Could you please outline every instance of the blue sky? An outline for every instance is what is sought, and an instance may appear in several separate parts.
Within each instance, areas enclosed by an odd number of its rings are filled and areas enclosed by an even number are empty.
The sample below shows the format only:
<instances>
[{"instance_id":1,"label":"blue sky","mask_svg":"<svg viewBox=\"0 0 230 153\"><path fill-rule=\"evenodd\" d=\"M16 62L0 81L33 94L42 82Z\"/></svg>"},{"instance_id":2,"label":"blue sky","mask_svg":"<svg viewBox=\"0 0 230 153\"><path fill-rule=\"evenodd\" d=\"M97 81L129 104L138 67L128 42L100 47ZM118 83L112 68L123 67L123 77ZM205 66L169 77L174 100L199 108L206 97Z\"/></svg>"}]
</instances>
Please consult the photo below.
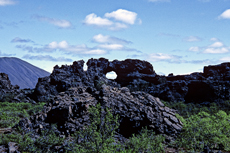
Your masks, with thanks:
<instances>
[{"instance_id":1,"label":"blue sky","mask_svg":"<svg viewBox=\"0 0 230 153\"><path fill-rule=\"evenodd\" d=\"M193 72L202 72L204 66L217 64L230 61L230 0L115 0L39 0L0 0L0 57L17 57L48 71L51 72L55 65L70 64L74 61L83 59L86 63L88 59L104 57L112 61L113 59L123 60L128 58L145 60L150 62L158 74L163 74L168 75L169 73L180 74L187 74Z\"/></svg>"}]
</instances>

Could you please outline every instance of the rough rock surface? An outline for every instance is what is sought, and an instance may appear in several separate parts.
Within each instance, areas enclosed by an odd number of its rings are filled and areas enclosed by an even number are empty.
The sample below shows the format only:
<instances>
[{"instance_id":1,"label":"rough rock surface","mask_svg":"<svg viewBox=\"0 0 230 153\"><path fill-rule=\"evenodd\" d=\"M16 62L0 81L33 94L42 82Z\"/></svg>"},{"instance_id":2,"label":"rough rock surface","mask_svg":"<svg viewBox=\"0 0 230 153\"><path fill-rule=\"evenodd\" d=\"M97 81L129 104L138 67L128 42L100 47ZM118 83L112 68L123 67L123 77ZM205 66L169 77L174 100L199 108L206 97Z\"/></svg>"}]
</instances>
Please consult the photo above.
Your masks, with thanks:
<instances>
[{"instance_id":1,"label":"rough rock surface","mask_svg":"<svg viewBox=\"0 0 230 153\"><path fill-rule=\"evenodd\" d=\"M62 67L55 66L53 72L49 77L41 78L39 79L35 89L35 99L38 101L47 101L50 95L56 95L60 92L65 91L71 87L88 86L95 87L96 81L104 82L109 85L118 86L117 82L122 85L126 85L133 80L138 78L148 80L154 79L156 75L151 64L149 62L138 60L134 60L128 59L124 61L120 61L114 60L113 62L109 62L108 59L102 58L98 59L92 59L88 60L87 64L88 68L87 71L83 71L84 60L73 62L73 65L69 66L65 65L61 66ZM114 82L106 78L106 74L111 71L115 71L117 75L117 78Z\"/></svg>"},{"instance_id":2,"label":"rough rock surface","mask_svg":"<svg viewBox=\"0 0 230 153\"><path fill-rule=\"evenodd\" d=\"M8 75L4 73L0 73L0 102L6 102L4 101L11 102L26 102L35 103L35 101L30 98L31 93L32 95L33 90L29 89L19 89L19 86L17 85L13 86L10 81Z\"/></svg>"},{"instance_id":3,"label":"rough rock surface","mask_svg":"<svg viewBox=\"0 0 230 153\"><path fill-rule=\"evenodd\" d=\"M9 142L8 145L4 146L6 145L0 145L0 153L20 153L18 150L19 148L17 144L13 142Z\"/></svg>"},{"instance_id":4,"label":"rough rock surface","mask_svg":"<svg viewBox=\"0 0 230 153\"><path fill-rule=\"evenodd\" d=\"M75 62L70 66L65 65L61 67L55 66L52 74L48 77L40 78L35 89L34 99L37 101L47 101L51 95L56 95L60 92L65 91L71 87L87 86L91 86L94 93L97 81L105 82L106 84L117 87L121 86L122 87L126 86L132 91L144 91L154 96L166 101L178 102L179 101L184 101L188 103L217 102L230 99L230 63L223 63L219 65L204 67L204 73L193 73L189 75L180 75L174 76L172 73L167 76L163 76L157 75L153 69L153 67L148 61L134 60L129 59L122 61L115 60L111 62L104 58L98 59L89 59L87 63L88 68L86 72L83 69L84 61L79 61ZM112 71L116 72L117 76L116 80L110 80L105 77L107 73Z\"/></svg>"},{"instance_id":5,"label":"rough rock surface","mask_svg":"<svg viewBox=\"0 0 230 153\"><path fill-rule=\"evenodd\" d=\"M175 117L176 110L174 110L164 106L164 105L159 99L154 97L151 95L144 92L130 92L127 87L119 88L108 86L103 84L100 88L96 93L92 93L88 86L88 88L79 87L71 88L64 92L61 92L57 95L50 99L48 103L46 103L42 112L30 117L30 119L25 119L21 120L17 126L21 127L26 131L33 131L39 134L42 130L50 127L50 123L57 123L58 127L57 133L65 135L69 135L81 129L85 126L90 125L88 109L91 106L96 106L97 103L100 103L102 107L106 107L110 109L114 115L118 115L121 117L119 118L120 126L118 132L121 135L119 139L128 138L133 135L132 134L140 132L141 128L147 126L148 128L153 130L159 134L164 134L169 137L174 138L179 134L183 126L181 121Z\"/></svg>"}]
</instances>

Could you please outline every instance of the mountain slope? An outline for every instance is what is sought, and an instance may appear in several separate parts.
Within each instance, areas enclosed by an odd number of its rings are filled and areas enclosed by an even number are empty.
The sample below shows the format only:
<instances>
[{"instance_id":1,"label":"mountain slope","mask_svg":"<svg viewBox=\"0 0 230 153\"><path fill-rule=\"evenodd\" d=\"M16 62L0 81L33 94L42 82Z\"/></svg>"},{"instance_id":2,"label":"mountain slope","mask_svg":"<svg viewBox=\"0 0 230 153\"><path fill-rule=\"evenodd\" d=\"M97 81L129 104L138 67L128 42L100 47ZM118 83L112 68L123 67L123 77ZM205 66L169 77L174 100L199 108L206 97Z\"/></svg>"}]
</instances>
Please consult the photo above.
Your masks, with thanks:
<instances>
[{"instance_id":1,"label":"mountain slope","mask_svg":"<svg viewBox=\"0 0 230 153\"><path fill-rule=\"evenodd\" d=\"M26 88L35 88L37 82L39 77L43 77L51 75L50 74L50 73L35 66L29 63L18 58L12 57L1 57L0 60L0 72L8 74L10 80L13 86L14 85L19 85L21 89Z\"/></svg>"}]
</instances>

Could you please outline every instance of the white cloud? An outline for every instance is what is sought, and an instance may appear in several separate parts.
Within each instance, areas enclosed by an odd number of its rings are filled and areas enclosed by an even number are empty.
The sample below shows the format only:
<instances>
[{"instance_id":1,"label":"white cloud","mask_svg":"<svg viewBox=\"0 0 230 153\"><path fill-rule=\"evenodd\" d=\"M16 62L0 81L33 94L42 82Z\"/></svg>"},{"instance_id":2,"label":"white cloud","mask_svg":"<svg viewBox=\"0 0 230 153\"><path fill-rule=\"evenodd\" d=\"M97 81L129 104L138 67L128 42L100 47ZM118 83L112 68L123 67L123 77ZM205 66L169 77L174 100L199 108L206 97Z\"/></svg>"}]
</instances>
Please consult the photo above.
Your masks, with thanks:
<instances>
[{"instance_id":1,"label":"white cloud","mask_svg":"<svg viewBox=\"0 0 230 153\"><path fill-rule=\"evenodd\" d=\"M92 41L96 43L100 43L94 48L104 49L108 51L115 50L132 52L136 52L140 53L140 51L135 49L126 47L126 45L131 43L131 42L126 40L115 37L110 36L106 35L99 34L94 36Z\"/></svg>"},{"instance_id":2,"label":"white cloud","mask_svg":"<svg viewBox=\"0 0 230 153\"><path fill-rule=\"evenodd\" d=\"M99 35L95 35L93 38L93 42L101 43L105 43L118 44L128 44L132 42L126 40L115 37L113 37L106 35L98 34Z\"/></svg>"},{"instance_id":3,"label":"white cloud","mask_svg":"<svg viewBox=\"0 0 230 153\"><path fill-rule=\"evenodd\" d=\"M61 49L65 48L68 48L68 43L66 41L62 41L58 43L55 41L52 42L48 44L48 48L52 49L63 48Z\"/></svg>"},{"instance_id":4,"label":"white cloud","mask_svg":"<svg viewBox=\"0 0 230 153\"><path fill-rule=\"evenodd\" d=\"M38 20L43 21L44 21L59 27L62 28L68 28L72 26L71 22L67 21L68 20L63 20L51 18L37 15L36 15L32 17Z\"/></svg>"},{"instance_id":5,"label":"white cloud","mask_svg":"<svg viewBox=\"0 0 230 153\"><path fill-rule=\"evenodd\" d=\"M107 29L114 31L115 31L128 28L129 27L125 24L121 23L113 23L115 24Z\"/></svg>"},{"instance_id":6,"label":"white cloud","mask_svg":"<svg viewBox=\"0 0 230 153\"><path fill-rule=\"evenodd\" d=\"M48 48L54 49L58 47L58 43L55 41L53 42L52 42L48 44Z\"/></svg>"},{"instance_id":7,"label":"white cloud","mask_svg":"<svg viewBox=\"0 0 230 153\"><path fill-rule=\"evenodd\" d=\"M54 41L44 46L39 48L39 47L28 46L24 45L18 45L15 47L31 53L51 53L56 51L60 51L66 54L79 55L100 55L105 54L108 52L102 49L96 48L92 48L88 47L84 44L80 45L70 45L64 40L65 41L58 42Z\"/></svg>"},{"instance_id":8,"label":"white cloud","mask_svg":"<svg viewBox=\"0 0 230 153\"><path fill-rule=\"evenodd\" d=\"M129 26L134 24L137 18L137 13L122 9L119 9L110 13L105 13L104 17L100 17L95 14L96 13L92 13L88 15L87 15L83 21L84 24L98 27L103 28L105 28L109 30L115 31L128 28ZM141 24L141 19L139 19L139 24Z\"/></svg>"},{"instance_id":9,"label":"white cloud","mask_svg":"<svg viewBox=\"0 0 230 153\"><path fill-rule=\"evenodd\" d=\"M204 53L217 54L225 53L229 52L228 48L224 47L220 48L207 48L202 52Z\"/></svg>"},{"instance_id":10,"label":"white cloud","mask_svg":"<svg viewBox=\"0 0 230 153\"><path fill-rule=\"evenodd\" d=\"M155 62L164 61L171 63L176 63L180 62L180 59L181 57L174 55L167 54L161 53L151 53L153 54L149 54L147 57L147 61Z\"/></svg>"},{"instance_id":11,"label":"white cloud","mask_svg":"<svg viewBox=\"0 0 230 153\"><path fill-rule=\"evenodd\" d=\"M72 62L73 60L69 58L61 57L56 57L58 58L48 55L36 55L34 56L32 55L27 54L25 55L21 58L33 60L47 61L62 62Z\"/></svg>"},{"instance_id":12,"label":"white cloud","mask_svg":"<svg viewBox=\"0 0 230 153\"><path fill-rule=\"evenodd\" d=\"M219 41L219 39L214 37L209 40L211 41Z\"/></svg>"},{"instance_id":13,"label":"white cloud","mask_svg":"<svg viewBox=\"0 0 230 153\"><path fill-rule=\"evenodd\" d=\"M62 42L58 42L60 43L58 44L60 48L64 48L62 49L68 48L68 43L65 41L60 41Z\"/></svg>"},{"instance_id":14,"label":"white cloud","mask_svg":"<svg viewBox=\"0 0 230 153\"><path fill-rule=\"evenodd\" d=\"M210 48L214 47L213 48L223 47L225 45L221 42L216 42L214 43L208 47L212 47Z\"/></svg>"},{"instance_id":15,"label":"white cloud","mask_svg":"<svg viewBox=\"0 0 230 153\"><path fill-rule=\"evenodd\" d=\"M183 39L183 40L187 42L195 42L203 40L202 39L198 37L194 36L190 36Z\"/></svg>"},{"instance_id":16,"label":"white cloud","mask_svg":"<svg viewBox=\"0 0 230 153\"><path fill-rule=\"evenodd\" d=\"M94 54L92 55L106 54L106 51L105 51L101 49L96 49L87 47L85 44L81 45L69 45L66 41L62 41L58 43L58 42L55 41L50 43L46 46L49 48L54 50L58 49L64 51L65 53L72 54L80 54L85 55L90 54L90 55Z\"/></svg>"},{"instance_id":17,"label":"white cloud","mask_svg":"<svg viewBox=\"0 0 230 153\"><path fill-rule=\"evenodd\" d=\"M171 0L148 0L151 2L171 2Z\"/></svg>"},{"instance_id":18,"label":"white cloud","mask_svg":"<svg viewBox=\"0 0 230 153\"><path fill-rule=\"evenodd\" d=\"M107 52L103 50L97 49L92 49L94 50L89 50L84 52L84 54L95 55L100 55L108 53Z\"/></svg>"},{"instance_id":19,"label":"white cloud","mask_svg":"<svg viewBox=\"0 0 230 153\"><path fill-rule=\"evenodd\" d=\"M95 35L93 38L93 41L99 43L108 43L109 42L110 44L111 40L111 37L107 35L97 34L99 35Z\"/></svg>"},{"instance_id":20,"label":"white cloud","mask_svg":"<svg viewBox=\"0 0 230 153\"><path fill-rule=\"evenodd\" d=\"M230 57L224 57L219 60L222 62L229 62L230 61Z\"/></svg>"},{"instance_id":21,"label":"white cloud","mask_svg":"<svg viewBox=\"0 0 230 153\"><path fill-rule=\"evenodd\" d=\"M110 13L107 13L106 12L105 17L109 18L113 18L118 21L122 21L122 22L130 24L134 24L137 17L137 13L129 11L123 9L119 9Z\"/></svg>"},{"instance_id":22,"label":"white cloud","mask_svg":"<svg viewBox=\"0 0 230 153\"><path fill-rule=\"evenodd\" d=\"M224 11L218 18L221 19L230 19L230 9L228 9Z\"/></svg>"},{"instance_id":23,"label":"white cloud","mask_svg":"<svg viewBox=\"0 0 230 153\"><path fill-rule=\"evenodd\" d=\"M102 48L108 50L120 50L124 48L124 46L120 44L102 44L97 46L99 47L97 48Z\"/></svg>"},{"instance_id":24,"label":"white cloud","mask_svg":"<svg viewBox=\"0 0 230 153\"><path fill-rule=\"evenodd\" d=\"M92 14L87 15L84 21L84 23L88 25L103 26L109 26L113 25L113 22L105 18L98 17L96 14L92 13Z\"/></svg>"},{"instance_id":25,"label":"white cloud","mask_svg":"<svg viewBox=\"0 0 230 153\"><path fill-rule=\"evenodd\" d=\"M224 45L222 42L218 41L216 42L215 42L211 45L207 47L206 48L203 52L204 53L218 54L225 53L229 52L229 49L227 47L223 47Z\"/></svg>"},{"instance_id":26,"label":"white cloud","mask_svg":"<svg viewBox=\"0 0 230 153\"><path fill-rule=\"evenodd\" d=\"M191 47L190 46L189 51L197 52L200 51L200 48L196 46L195 47Z\"/></svg>"},{"instance_id":27,"label":"white cloud","mask_svg":"<svg viewBox=\"0 0 230 153\"><path fill-rule=\"evenodd\" d=\"M12 5L16 4L16 2L12 0L0 0L0 6Z\"/></svg>"},{"instance_id":28,"label":"white cloud","mask_svg":"<svg viewBox=\"0 0 230 153\"><path fill-rule=\"evenodd\" d=\"M216 38L211 38L210 41L215 41L214 43L208 46L201 47L195 46L197 47L190 47L188 50L190 51L203 53L214 54L219 54L228 53L230 51L230 47L226 47L223 43L223 42L220 41Z\"/></svg>"}]
</instances>

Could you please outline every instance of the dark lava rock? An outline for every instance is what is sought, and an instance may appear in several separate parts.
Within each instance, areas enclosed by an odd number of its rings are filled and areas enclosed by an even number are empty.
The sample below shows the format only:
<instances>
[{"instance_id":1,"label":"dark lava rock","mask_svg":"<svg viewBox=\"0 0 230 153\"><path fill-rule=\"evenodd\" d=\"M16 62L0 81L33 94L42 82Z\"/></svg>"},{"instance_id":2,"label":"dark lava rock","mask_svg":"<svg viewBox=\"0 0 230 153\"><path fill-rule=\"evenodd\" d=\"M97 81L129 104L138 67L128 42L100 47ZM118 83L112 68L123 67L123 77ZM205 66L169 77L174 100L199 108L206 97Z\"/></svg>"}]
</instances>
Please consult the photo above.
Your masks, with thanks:
<instances>
[{"instance_id":1,"label":"dark lava rock","mask_svg":"<svg viewBox=\"0 0 230 153\"><path fill-rule=\"evenodd\" d=\"M84 61L82 60L73 62L71 66L65 65L60 66L55 66L51 75L43 78L39 78L34 93L31 89L31 94L25 95L28 97L38 102L46 102L51 98L61 92L65 92L72 87L88 87L89 92L94 93L101 84L109 85L115 87L128 87L132 91L143 91L161 99L167 101L176 102L183 101L188 103L193 102L197 103L210 102L219 102L230 99L230 63L224 63L217 65L204 67L204 73L193 73L189 75L179 75L175 76L171 74L167 76L160 76L156 74L152 66L149 62L136 59L127 59L123 61L114 60L114 62L104 58L96 59L90 58L87 63L88 68L86 72L83 69ZM6 94L8 90L13 87L8 83L6 78L2 74L0 80L2 80L1 95ZM106 73L113 71L117 74L116 80L106 79ZM14 101L19 101L23 99L13 96ZM18 88L17 86L12 88Z\"/></svg>"},{"instance_id":2,"label":"dark lava rock","mask_svg":"<svg viewBox=\"0 0 230 153\"><path fill-rule=\"evenodd\" d=\"M0 73L0 102L6 102L4 101L11 102L26 102L35 103L35 101L30 98L30 96L33 92L33 90L29 89L19 89L19 86L17 85L12 85L10 80L9 79L8 75L4 73Z\"/></svg>"},{"instance_id":3,"label":"dark lava rock","mask_svg":"<svg viewBox=\"0 0 230 153\"><path fill-rule=\"evenodd\" d=\"M206 82L202 81L191 81L188 85L188 92L185 97L185 101L191 103L201 103L207 101L212 101L212 100L217 98L217 94L216 96L214 88L211 85Z\"/></svg>"},{"instance_id":4,"label":"dark lava rock","mask_svg":"<svg viewBox=\"0 0 230 153\"><path fill-rule=\"evenodd\" d=\"M10 80L9 79L8 75L4 73L0 73L0 89L2 92L7 91L14 89L18 89L19 87L17 85L15 86L12 85Z\"/></svg>"},{"instance_id":5,"label":"dark lava rock","mask_svg":"<svg viewBox=\"0 0 230 153\"><path fill-rule=\"evenodd\" d=\"M65 65L60 67L55 66L53 72L50 76L39 79L35 89L34 96L33 95L35 101L47 101L52 95L56 95L60 92L66 91L71 87L78 87L82 86L87 87L91 87L91 92L95 92L97 89L97 85L103 83L116 87L128 87L132 91L143 91L161 99L167 101L176 102L183 101L188 103L193 102L200 103L209 101L210 102L217 102L230 99L230 63L223 63L219 65L204 67L204 73L193 73L189 75L179 75L175 76L171 74L167 76L158 76L153 69L153 66L148 62L135 59L129 59L122 61L115 60L111 62L104 58L99 59L89 59L87 63L88 68L86 72L83 69L84 61L77 61L69 66ZM106 73L113 71L117 74L117 78L114 80L106 79Z\"/></svg>"},{"instance_id":6,"label":"dark lava rock","mask_svg":"<svg viewBox=\"0 0 230 153\"><path fill-rule=\"evenodd\" d=\"M38 134L40 133L42 129L49 128L51 123L57 123L58 127L58 133L62 134L69 135L91 124L88 109L91 106L96 106L96 104L100 103L102 107L106 107L110 109L113 115L120 115L119 121L120 125L118 132L122 137L127 138L131 136L135 133L139 133L142 128L147 126L148 128L153 130L159 134L164 134L167 136L174 138L179 134L181 130L183 125L181 121L175 116L176 110L171 109L167 107L161 102L159 98L156 98L151 95L144 92L130 92L128 88L124 87L122 88L118 88L103 84L100 88L99 91L94 94L88 93L86 88L82 87L78 87L70 88L65 92L61 92L57 95L50 99L48 103L44 107L43 111L35 115L30 117L30 119L24 119L20 121L18 125L14 126L16 127L21 126L26 132L32 131Z\"/></svg>"},{"instance_id":7,"label":"dark lava rock","mask_svg":"<svg viewBox=\"0 0 230 153\"><path fill-rule=\"evenodd\" d=\"M18 150L19 148L17 144L13 142L9 142L8 145L4 146L6 145L0 145L0 152L3 153L20 153Z\"/></svg>"},{"instance_id":8,"label":"dark lava rock","mask_svg":"<svg viewBox=\"0 0 230 153\"><path fill-rule=\"evenodd\" d=\"M69 66L65 65L60 66L55 66L52 74L48 77L40 78L36 86L34 95L35 95L37 101L47 101L51 95L56 95L60 92L67 91L70 87L89 86L95 88L98 81L107 83L106 84L118 87L118 84L125 85L137 78L148 81L150 81L155 78L156 74L152 66L149 62L138 60L134 60L128 59L124 61L119 61L115 60L111 62L104 58L98 59L92 59L88 60L87 64L88 68L87 71L83 71L84 60L72 62L74 64ZM112 71L116 72L117 76L116 80L112 81L106 78L106 74Z\"/></svg>"}]
</instances>

